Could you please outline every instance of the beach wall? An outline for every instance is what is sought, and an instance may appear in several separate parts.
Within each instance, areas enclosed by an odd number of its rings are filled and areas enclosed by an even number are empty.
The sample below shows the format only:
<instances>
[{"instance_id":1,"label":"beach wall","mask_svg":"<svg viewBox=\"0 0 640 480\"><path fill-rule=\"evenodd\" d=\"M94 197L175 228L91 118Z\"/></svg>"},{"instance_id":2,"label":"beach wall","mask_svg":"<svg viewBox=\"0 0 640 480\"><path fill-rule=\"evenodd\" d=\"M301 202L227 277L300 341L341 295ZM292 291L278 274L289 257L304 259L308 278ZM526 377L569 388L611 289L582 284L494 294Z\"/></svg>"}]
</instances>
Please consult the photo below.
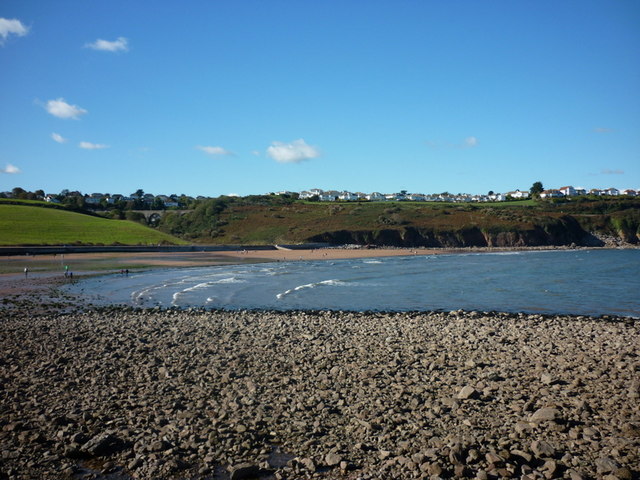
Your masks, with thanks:
<instances>
[{"instance_id":1,"label":"beach wall","mask_svg":"<svg viewBox=\"0 0 640 480\"><path fill-rule=\"evenodd\" d=\"M277 249L276 245L200 245L182 246L160 245L155 246L151 245L125 246L127 245L107 246L71 246L65 245L63 246L28 246L0 247L0 256L27 255L60 254L85 253L127 253L158 252L167 253L174 252L178 253L193 252L217 252L240 251L248 249L262 251L268 251ZM321 248L328 245L315 242L297 245L281 245L289 249L306 249Z\"/></svg>"}]
</instances>

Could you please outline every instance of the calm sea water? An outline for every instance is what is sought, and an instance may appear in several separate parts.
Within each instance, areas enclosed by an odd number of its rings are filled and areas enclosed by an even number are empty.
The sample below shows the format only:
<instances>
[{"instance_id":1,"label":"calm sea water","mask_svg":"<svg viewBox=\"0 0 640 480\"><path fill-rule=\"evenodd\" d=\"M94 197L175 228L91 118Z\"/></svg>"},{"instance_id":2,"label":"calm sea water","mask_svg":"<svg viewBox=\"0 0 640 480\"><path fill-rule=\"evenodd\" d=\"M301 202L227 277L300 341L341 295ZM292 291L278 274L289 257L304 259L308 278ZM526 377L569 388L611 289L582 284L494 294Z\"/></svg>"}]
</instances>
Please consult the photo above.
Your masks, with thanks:
<instances>
[{"instance_id":1,"label":"calm sea water","mask_svg":"<svg viewBox=\"0 0 640 480\"><path fill-rule=\"evenodd\" d=\"M125 304L142 307L163 306L222 308L229 309L315 309L400 311L463 310L553 313L565 313L585 315L616 315L640 317L640 250L580 250L576 251L543 251L417 256L331 261L306 261L194 268L156 270L124 276L116 274L84 280L70 287L73 292L82 294L95 303Z\"/></svg>"}]
</instances>

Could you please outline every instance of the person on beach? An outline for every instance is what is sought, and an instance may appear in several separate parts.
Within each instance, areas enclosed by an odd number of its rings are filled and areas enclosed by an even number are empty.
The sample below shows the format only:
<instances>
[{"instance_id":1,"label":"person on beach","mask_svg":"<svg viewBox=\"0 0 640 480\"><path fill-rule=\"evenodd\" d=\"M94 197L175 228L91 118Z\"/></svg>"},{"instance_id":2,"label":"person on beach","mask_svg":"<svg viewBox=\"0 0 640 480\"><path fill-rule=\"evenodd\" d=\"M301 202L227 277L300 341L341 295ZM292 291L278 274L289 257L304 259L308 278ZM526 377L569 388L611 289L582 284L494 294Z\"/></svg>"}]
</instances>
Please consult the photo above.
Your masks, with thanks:
<instances>
[{"instance_id":1,"label":"person on beach","mask_svg":"<svg viewBox=\"0 0 640 480\"><path fill-rule=\"evenodd\" d=\"M29 270L28 267L25 267L24 270L25 278L29 277L28 276L28 274Z\"/></svg>"}]
</instances>

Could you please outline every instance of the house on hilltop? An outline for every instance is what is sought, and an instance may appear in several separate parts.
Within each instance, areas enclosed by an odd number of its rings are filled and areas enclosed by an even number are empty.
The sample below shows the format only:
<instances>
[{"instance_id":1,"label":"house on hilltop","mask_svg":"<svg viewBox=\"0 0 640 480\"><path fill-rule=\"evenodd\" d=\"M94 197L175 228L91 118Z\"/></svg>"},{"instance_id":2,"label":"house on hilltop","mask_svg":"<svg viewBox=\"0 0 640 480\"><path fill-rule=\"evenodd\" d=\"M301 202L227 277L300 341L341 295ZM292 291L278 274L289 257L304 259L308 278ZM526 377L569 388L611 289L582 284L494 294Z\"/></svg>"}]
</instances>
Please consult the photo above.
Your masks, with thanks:
<instances>
[{"instance_id":1,"label":"house on hilltop","mask_svg":"<svg viewBox=\"0 0 640 480\"><path fill-rule=\"evenodd\" d=\"M559 190L555 189L552 189L548 190L544 190L544 191L540 193L540 198L560 198L564 197L563 193Z\"/></svg>"},{"instance_id":2,"label":"house on hilltop","mask_svg":"<svg viewBox=\"0 0 640 480\"><path fill-rule=\"evenodd\" d=\"M577 195L576 190L571 186L565 186L558 189L564 196L573 196Z\"/></svg>"},{"instance_id":3,"label":"house on hilltop","mask_svg":"<svg viewBox=\"0 0 640 480\"><path fill-rule=\"evenodd\" d=\"M385 201L386 199L385 195L379 192L372 192L366 196L367 200L372 201Z\"/></svg>"}]
</instances>

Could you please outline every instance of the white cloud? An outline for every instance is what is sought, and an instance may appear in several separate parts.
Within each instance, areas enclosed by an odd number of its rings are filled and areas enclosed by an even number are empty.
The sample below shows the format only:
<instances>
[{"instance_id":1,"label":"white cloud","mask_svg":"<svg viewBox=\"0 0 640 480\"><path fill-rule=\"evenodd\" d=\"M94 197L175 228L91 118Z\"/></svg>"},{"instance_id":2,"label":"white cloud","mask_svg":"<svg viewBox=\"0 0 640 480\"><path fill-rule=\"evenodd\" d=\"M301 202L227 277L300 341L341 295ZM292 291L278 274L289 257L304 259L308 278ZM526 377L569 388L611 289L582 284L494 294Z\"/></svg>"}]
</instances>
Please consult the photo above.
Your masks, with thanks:
<instances>
[{"instance_id":1,"label":"white cloud","mask_svg":"<svg viewBox=\"0 0 640 480\"><path fill-rule=\"evenodd\" d=\"M11 174L16 174L21 173L21 170L17 167L11 164L7 164L7 165L4 169L0 169L0 173Z\"/></svg>"},{"instance_id":2,"label":"white cloud","mask_svg":"<svg viewBox=\"0 0 640 480\"><path fill-rule=\"evenodd\" d=\"M613 129L604 127L597 127L593 129L594 132L599 133L609 133L613 132Z\"/></svg>"},{"instance_id":3,"label":"white cloud","mask_svg":"<svg viewBox=\"0 0 640 480\"><path fill-rule=\"evenodd\" d=\"M601 174L608 175L620 175L624 174L624 171L619 169L614 170L610 169L605 169L601 171Z\"/></svg>"},{"instance_id":4,"label":"white cloud","mask_svg":"<svg viewBox=\"0 0 640 480\"><path fill-rule=\"evenodd\" d=\"M218 146L196 146L196 148L208 154L214 156L234 156L234 153L222 147Z\"/></svg>"},{"instance_id":5,"label":"white cloud","mask_svg":"<svg viewBox=\"0 0 640 480\"><path fill-rule=\"evenodd\" d=\"M99 39L92 43L85 44L85 48L90 48L95 50L113 52L124 51L128 51L128 40L124 37L120 37L114 41L110 41Z\"/></svg>"},{"instance_id":6,"label":"white cloud","mask_svg":"<svg viewBox=\"0 0 640 480\"><path fill-rule=\"evenodd\" d=\"M0 18L0 45L4 43L4 42L11 34L19 36L24 36L28 33L29 29L23 25L20 21L16 19L12 19Z\"/></svg>"},{"instance_id":7,"label":"white cloud","mask_svg":"<svg viewBox=\"0 0 640 480\"><path fill-rule=\"evenodd\" d=\"M67 103L63 98L59 98L55 100L50 100L46 103L45 107L48 113L59 118L66 119L72 118L73 119L78 119L80 115L88 114L87 110L83 109L76 105L71 105Z\"/></svg>"},{"instance_id":8,"label":"white cloud","mask_svg":"<svg viewBox=\"0 0 640 480\"><path fill-rule=\"evenodd\" d=\"M428 140L425 142L428 147L435 149L461 149L472 148L476 147L479 143L478 137L473 136L466 137L461 143L442 142L438 141Z\"/></svg>"},{"instance_id":9,"label":"white cloud","mask_svg":"<svg viewBox=\"0 0 640 480\"><path fill-rule=\"evenodd\" d=\"M78 144L79 148L92 150L103 149L109 148L109 145L101 144L96 144L89 142L83 141Z\"/></svg>"},{"instance_id":10,"label":"white cloud","mask_svg":"<svg viewBox=\"0 0 640 480\"><path fill-rule=\"evenodd\" d=\"M280 163L298 163L305 160L316 158L320 156L320 152L317 147L308 145L302 138L289 143L285 143L276 141L272 142L272 145L267 148L267 155L273 159Z\"/></svg>"},{"instance_id":11,"label":"white cloud","mask_svg":"<svg viewBox=\"0 0 640 480\"><path fill-rule=\"evenodd\" d=\"M464 146L470 148L474 147L478 145L478 140L477 138L473 136L468 136L470 137L465 138L464 142Z\"/></svg>"},{"instance_id":12,"label":"white cloud","mask_svg":"<svg viewBox=\"0 0 640 480\"><path fill-rule=\"evenodd\" d=\"M51 137L55 142L60 143L66 143L68 140L61 135L55 132L51 134Z\"/></svg>"}]
</instances>

